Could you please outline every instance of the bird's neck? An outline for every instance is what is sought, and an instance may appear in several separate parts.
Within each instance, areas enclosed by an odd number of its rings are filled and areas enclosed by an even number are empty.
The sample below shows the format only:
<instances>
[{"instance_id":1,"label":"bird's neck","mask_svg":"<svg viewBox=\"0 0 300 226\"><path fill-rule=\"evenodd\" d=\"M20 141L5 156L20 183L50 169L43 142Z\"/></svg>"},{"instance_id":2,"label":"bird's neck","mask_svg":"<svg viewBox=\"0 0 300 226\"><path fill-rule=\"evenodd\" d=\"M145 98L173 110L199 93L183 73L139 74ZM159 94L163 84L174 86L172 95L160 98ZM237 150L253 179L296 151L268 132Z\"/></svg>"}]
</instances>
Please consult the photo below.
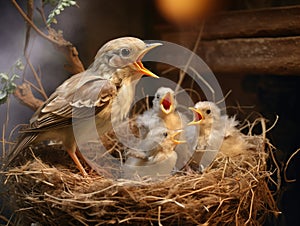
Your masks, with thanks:
<instances>
[{"instance_id":1,"label":"bird's neck","mask_svg":"<svg viewBox=\"0 0 300 226\"><path fill-rule=\"evenodd\" d=\"M211 132L212 128L212 124L208 123L204 123L200 125L200 136L207 137L208 137Z\"/></svg>"},{"instance_id":2,"label":"bird's neck","mask_svg":"<svg viewBox=\"0 0 300 226\"><path fill-rule=\"evenodd\" d=\"M118 122L123 120L128 114L130 110L134 97L136 84L137 84L138 80L133 81L129 82L128 80L123 80L119 87L117 96L114 101L115 104L113 104L112 114L114 114L112 118Z\"/></svg>"},{"instance_id":3,"label":"bird's neck","mask_svg":"<svg viewBox=\"0 0 300 226\"><path fill-rule=\"evenodd\" d=\"M163 120L165 124L166 128L170 129L171 130L175 130L182 129L182 121L178 112L174 111L168 114L165 114L161 113L161 117Z\"/></svg>"},{"instance_id":4,"label":"bird's neck","mask_svg":"<svg viewBox=\"0 0 300 226\"><path fill-rule=\"evenodd\" d=\"M95 60L94 63L86 70L89 72L93 75L95 75L99 76L99 77L104 79L111 80L114 75L116 70L110 67L109 67L100 60Z\"/></svg>"}]
</instances>

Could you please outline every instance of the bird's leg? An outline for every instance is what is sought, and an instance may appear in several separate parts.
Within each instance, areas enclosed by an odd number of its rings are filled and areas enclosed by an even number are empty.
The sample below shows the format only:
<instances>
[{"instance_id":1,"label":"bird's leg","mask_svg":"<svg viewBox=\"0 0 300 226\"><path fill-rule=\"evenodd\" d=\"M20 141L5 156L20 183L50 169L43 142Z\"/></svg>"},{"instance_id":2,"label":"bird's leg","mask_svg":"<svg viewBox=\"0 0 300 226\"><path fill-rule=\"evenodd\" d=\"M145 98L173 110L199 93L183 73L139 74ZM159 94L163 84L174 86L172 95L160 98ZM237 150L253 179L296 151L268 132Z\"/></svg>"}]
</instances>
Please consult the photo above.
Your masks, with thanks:
<instances>
[{"instance_id":1,"label":"bird's leg","mask_svg":"<svg viewBox=\"0 0 300 226\"><path fill-rule=\"evenodd\" d=\"M109 178L113 177L112 173L108 171L103 169L94 162L85 157L77 148L76 150L76 155L81 159L86 162L89 167L99 175L109 177L111 177Z\"/></svg>"},{"instance_id":2,"label":"bird's leg","mask_svg":"<svg viewBox=\"0 0 300 226\"><path fill-rule=\"evenodd\" d=\"M80 162L76 154L76 146L73 150L73 148L71 149L67 149L67 151L70 156L76 165L79 170L80 170L81 174L85 177L89 176L88 175L85 170L81 163Z\"/></svg>"}]
</instances>

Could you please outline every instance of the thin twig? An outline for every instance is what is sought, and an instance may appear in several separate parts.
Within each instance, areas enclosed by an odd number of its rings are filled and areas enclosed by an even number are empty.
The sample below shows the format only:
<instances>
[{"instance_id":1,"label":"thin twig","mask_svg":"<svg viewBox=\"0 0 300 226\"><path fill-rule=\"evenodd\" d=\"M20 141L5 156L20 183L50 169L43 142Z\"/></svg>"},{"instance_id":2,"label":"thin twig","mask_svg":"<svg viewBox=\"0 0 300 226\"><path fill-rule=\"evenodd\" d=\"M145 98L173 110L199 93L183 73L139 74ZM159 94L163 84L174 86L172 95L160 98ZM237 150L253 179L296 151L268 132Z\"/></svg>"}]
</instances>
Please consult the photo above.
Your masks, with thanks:
<instances>
[{"instance_id":1,"label":"thin twig","mask_svg":"<svg viewBox=\"0 0 300 226\"><path fill-rule=\"evenodd\" d=\"M158 206L158 224L159 226L163 226L161 223L161 218L160 220L161 216L161 206Z\"/></svg>"},{"instance_id":2,"label":"thin twig","mask_svg":"<svg viewBox=\"0 0 300 226\"><path fill-rule=\"evenodd\" d=\"M30 60L28 56L26 54L25 56L26 60L35 78L35 79L38 84L41 95L46 99L48 99L48 97L45 91L40 78L37 73Z\"/></svg>"},{"instance_id":3,"label":"thin twig","mask_svg":"<svg viewBox=\"0 0 300 226\"><path fill-rule=\"evenodd\" d=\"M24 19L37 33L39 35L43 38L59 46L61 45L61 43L50 37L41 31L30 19L18 4L16 1L17 0L11 0L11 1L15 7L19 12Z\"/></svg>"},{"instance_id":4,"label":"thin twig","mask_svg":"<svg viewBox=\"0 0 300 226\"><path fill-rule=\"evenodd\" d=\"M35 90L40 93L43 92L38 88L40 87L38 87L30 81L26 79L25 78L24 82L29 85L29 86Z\"/></svg>"},{"instance_id":5,"label":"thin twig","mask_svg":"<svg viewBox=\"0 0 300 226\"><path fill-rule=\"evenodd\" d=\"M26 26L26 32L24 48L24 55L26 55L27 49L29 43L30 37L31 25L27 23ZM28 17L32 22L33 16L34 1L32 0L27 0L27 15Z\"/></svg>"},{"instance_id":6,"label":"thin twig","mask_svg":"<svg viewBox=\"0 0 300 226\"><path fill-rule=\"evenodd\" d=\"M290 163L290 162L294 157L294 156L300 152L300 148L296 150L289 158L285 165L284 170L284 178L286 182L291 182L289 183L297 181L295 180L297 179L292 179L292 180L287 178L286 174L288 173L286 172Z\"/></svg>"},{"instance_id":7,"label":"thin twig","mask_svg":"<svg viewBox=\"0 0 300 226\"><path fill-rule=\"evenodd\" d=\"M37 8L37 10L40 14L43 21L46 27L47 25L47 20L43 9Z\"/></svg>"},{"instance_id":8,"label":"thin twig","mask_svg":"<svg viewBox=\"0 0 300 226\"><path fill-rule=\"evenodd\" d=\"M246 226L249 222L250 223L252 217L253 207L254 199L255 195L252 189L250 189L252 195L251 196L250 208L249 206L250 210L249 211L249 216L247 221L245 223Z\"/></svg>"},{"instance_id":9,"label":"thin twig","mask_svg":"<svg viewBox=\"0 0 300 226\"><path fill-rule=\"evenodd\" d=\"M194 52L190 55L190 56L184 68L184 70L181 70L179 76L179 82L178 80L177 85L175 91L176 93L179 90L184 79L186 74L186 72L190 66L190 64L195 54L194 54L197 50L199 46L199 45L202 35L204 27L204 21L201 25L200 30L197 37L195 44L192 51Z\"/></svg>"},{"instance_id":10,"label":"thin twig","mask_svg":"<svg viewBox=\"0 0 300 226\"><path fill-rule=\"evenodd\" d=\"M2 140L5 141L6 130L8 126L9 122L9 117L10 111L9 113L10 107L10 98L8 98L6 104L7 105L6 110L6 116L5 121L2 128ZM6 154L6 142L2 142L2 157L4 158Z\"/></svg>"},{"instance_id":11,"label":"thin twig","mask_svg":"<svg viewBox=\"0 0 300 226\"><path fill-rule=\"evenodd\" d=\"M6 154L5 145L7 144L3 141L5 141L5 133L6 127L5 129L5 124L3 124L2 127L2 142L3 140L2 145L2 159L4 159Z\"/></svg>"},{"instance_id":12,"label":"thin twig","mask_svg":"<svg viewBox=\"0 0 300 226\"><path fill-rule=\"evenodd\" d=\"M229 90L225 96L220 100L215 103L218 104L224 102L227 98L232 92L232 90Z\"/></svg>"},{"instance_id":13,"label":"thin twig","mask_svg":"<svg viewBox=\"0 0 300 226\"><path fill-rule=\"evenodd\" d=\"M274 166L275 165L277 173L277 182L276 184L274 180L274 184L275 184L277 189L274 195L278 192L280 191L281 183L281 178L280 174L281 170L279 166L272 150L269 151L269 152L271 156Z\"/></svg>"},{"instance_id":14,"label":"thin twig","mask_svg":"<svg viewBox=\"0 0 300 226\"><path fill-rule=\"evenodd\" d=\"M190 70L202 81L211 92L213 96L213 100L215 103L215 92L212 86L198 73L193 67L189 67Z\"/></svg>"},{"instance_id":15,"label":"thin twig","mask_svg":"<svg viewBox=\"0 0 300 226\"><path fill-rule=\"evenodd\" d=\"M266 133L273 129L277 123L279 118L278 114L277 116L276 114L276 118L274 122L271 127L266 130Z\"/></svg>"}]
</instances>

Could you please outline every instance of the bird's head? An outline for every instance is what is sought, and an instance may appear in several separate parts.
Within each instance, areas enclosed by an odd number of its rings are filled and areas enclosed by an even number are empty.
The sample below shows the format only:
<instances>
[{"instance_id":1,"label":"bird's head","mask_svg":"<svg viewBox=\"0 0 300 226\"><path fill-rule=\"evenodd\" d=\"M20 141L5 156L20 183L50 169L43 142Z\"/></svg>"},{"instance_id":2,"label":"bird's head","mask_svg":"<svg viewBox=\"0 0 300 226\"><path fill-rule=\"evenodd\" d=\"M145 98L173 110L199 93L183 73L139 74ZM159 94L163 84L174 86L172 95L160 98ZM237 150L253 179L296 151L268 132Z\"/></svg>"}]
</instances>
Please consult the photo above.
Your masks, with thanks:
<instances>
[{"instance_id":1,"label":"bird's head","mask_svg":"<svg viewBox=\"0 0 300 226\"><path fill-rule=\"evenodd\" d=\"M182 130L170 130L164 127L158 126L149 131L149 132L146 139L148 139L152 142L156 142L157 143L162 144L166 142L174 144L179 144L186 143L186 141L184 140L180 140L181 134L184 131Z\"/></svg>"},{"instance_id":2,"label":"bird's head","mask_svg":"<svg viewBox=\"0 0 300 226\"><path fill-rule=\"evenodd\" d=\"M157 134L159 137L159 146L163 149L170 151L174 150L175 147L180 144L186 143L186 141L180 139L181 135L181 132L182 134L183 130L169 130L166 128L158 128L158 130Z\"/></svg>"},{"instance_id":3,"label":"bird's head","mask_svg":"<svg viewBox=\"0 0 300 226\"><path fill-rule=\"evenodd\" d=\"M210 125L214 122L219 120L221 115L221 112L219 108L215 103L207 101L201 101L197 103L196 103L194 107L190 107L189 109L193 112L193 121L192 121L187 125L196 125L203 124Z\"/></svg>"},{"instance_id":4,"label":"bird's head","mask_svg":"<svg viewBox=\"0 0 300 226\"><path fill-rule=\"evenodd\" d=\"M152 49L163 44L159 43L155 43L147 44L141 40L137 38L131 37L123 37L121 38L115 39L108 42L100 48L95 58L95 60L91 68L94 72L98 73L102 76L107 79L111 79L116 83L120 82L124 79L130 82L139 78L143 75L146 75L157 78L159 77L153 73L149 70L144 67L142 63L142 58Z\"/></svg>"},{"instance_id":5,"label":"bird's head","mask_svg":"<svg viewBox=\"0 0 300 226\"><path fill-rule=\"evenodd\" d=\"M177 103L176 102L175 98L175 94L173 90L167 87L160 87L155 94L153 101L153 107L156 111L160 111L164 114L167 115L173 112L176 108Z\"/></svg>"}]
</instances>

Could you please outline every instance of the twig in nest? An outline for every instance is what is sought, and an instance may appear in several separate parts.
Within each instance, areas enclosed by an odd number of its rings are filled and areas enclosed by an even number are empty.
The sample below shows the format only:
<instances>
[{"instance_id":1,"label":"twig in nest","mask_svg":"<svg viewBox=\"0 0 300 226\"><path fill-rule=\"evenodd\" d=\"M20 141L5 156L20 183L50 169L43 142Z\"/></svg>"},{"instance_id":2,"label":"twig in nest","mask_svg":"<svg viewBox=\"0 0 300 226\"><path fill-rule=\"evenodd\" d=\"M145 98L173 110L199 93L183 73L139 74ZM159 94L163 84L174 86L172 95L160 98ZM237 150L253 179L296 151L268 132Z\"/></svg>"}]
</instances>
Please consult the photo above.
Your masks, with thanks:
<instances>
[{"instance_id":1,"label":"twig in nest","mask_svg":"<svg viewBox=\"0 0 300 226\"><path fill-rule=\"evenodd\" d=\"M196 98L199 102L201 99L201 97L199 93L195 90L191 88L184 88L186 89L182 89L181 91L176 92L176 95L180 94L182 92L189 92L189 94L190 98L193 94L195 94L197 98Z\"/></svg>"},{"instance_id":2,"label":"twig in nest","mask_svg":"<svg viewBox=\"0 0 300 226\"><path fill-rule=\"evenodd\" d=\"M270 155L272 159L274 165L275 165L277 173L277 181L276 183L273 179L271 180L276 187L277 189L274 195L278 192L280 191L281 183L281 178L280 173L281 171L276 159L273 152L271 151L270 150Z\"/></svg>"},{"instance_id":3,"label":"twig in nest","mask_svg":"<svg viewBox=\"0 0 300 226\"><path fill-rule=\"evenodd\" d=\"M295 157L295 155L299 153L300 152L300 148L298 149L291 155L286 163L285 167L284 168L284 180L287 182L291 182L289 183L294 182L296 181L296 179L292 179L292 180L287 178L286 173L287 170L291 160Z\"/></svg>"},{"instance_id":4,"label":"twig in nest","mask_svg":"<svg viewBox=\"0 0 300 226\"><path fill-rule=\"evenodd\" d=\"M237 110L242 113L245 114L245 111L242 109L252 109L256 107L253 105L241 105L237 102L236 101L237 106L226 106L226 109L233 109Z\"/></svg>"},{"instance_id":5,"label":"twig in nest","mask_svg":"<svg viewBox=\"0 0 300 226\"><path fill-rule=\"evenodd\" d=\"M215 103L218 104L224 102L225 102L225 101L227 98L232 92L232 90L229 90L224 97L220 100ZM222 108L222 110L223 110L223 109Z\"/></svg>"},{"instance_id":6,"label":"twig in nest","mask_svg":"<svg viewBox=\"0 0 300 226\"><path fill-rule=\"evenodd\" d=\"M271 127L269 127L266 131L266 133L273 129L277 123L279 118L278 114L277 116L276 114L276 118L274 122Z\"/></svg>"},{"instance_id":7,"label":"twig in nest","mask_svg":"<svg viewBox=\"0 0 300 226\"><path fill-rule=\"evenodd\" d=\"M251 193L251 200L250 205L249 209L250 207L249 211L249 215L248 219L245 223L246 226L252 219L252 215L253 207L254 199L255 195L253 189L252 188L250 189Z\"/></svg>"},{"instance_id":8,"label":"twig in nest","mask_svg":"<svg viewBox=\"0 0 300 226\"><path fill-rule=\"evenodd\" d=\"M47 165L42 166L36 158L28 164L6 173L8 190L12 192L19 199L18 208L34 207L16 217L23 215L32 221L40 219L44 220L46 225L55 225L55 223L49 224L58 214L65 214L65 217L76 223L80 221L83 225L91 225L93 221L101 225L105 225L110 223L147 224L154 224L173 225L177 222L184 224L211 225L224 225L228 224L243 225L247 222L252 225L261 225L265 217L271 213L275 214L279 213L266 181L270 178L271 173L267 169L266 159L273 148L266 143L265 150L261 150L262 142L268 142L263 135L247 136L247 140L255 145L255 150L241 150L241 154L233 157L218 155L213 163L201 174L193 172L185 174L177 174L158 182L139 180L133 181L124 179L114 180L92 175L88 178L80 178L70 170L69 165L61 165L63 162L54 167ZM22 186L15 186L17 179ZM258 120L254 123L264 123L264 120ZM111 137L117 143L117 138ZM262 131L266 132L266 128Z\"/></svg>"},{"instance_id":9,"label":"twig in nest","mask_svg":"<svg viewBox=\"0 0 300 226\"><path fill-rule=\"evenodd\" d=\"M162 226L160 218L161 218L161 206L159 206L158 209L158 225L161 226Z\"/></svg>"}]
</instances>

